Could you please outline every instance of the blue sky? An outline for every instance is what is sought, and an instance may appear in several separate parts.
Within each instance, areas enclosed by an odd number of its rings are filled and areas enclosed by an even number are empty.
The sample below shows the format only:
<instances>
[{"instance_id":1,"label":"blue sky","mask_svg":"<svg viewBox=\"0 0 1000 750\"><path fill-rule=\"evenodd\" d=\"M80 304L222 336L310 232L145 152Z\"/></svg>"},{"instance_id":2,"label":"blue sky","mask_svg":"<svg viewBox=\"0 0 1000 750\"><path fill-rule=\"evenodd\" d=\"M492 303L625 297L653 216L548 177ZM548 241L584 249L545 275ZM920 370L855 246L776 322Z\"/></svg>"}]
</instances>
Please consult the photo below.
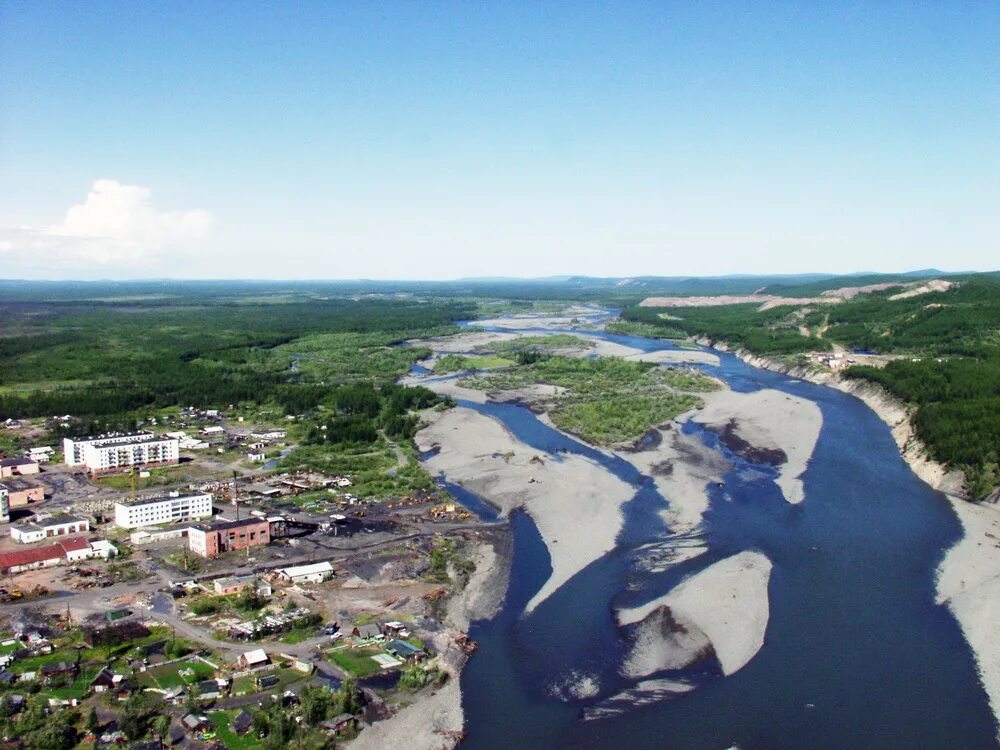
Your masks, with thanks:
<instances>
[{"instance_id":1,"label":"blue sky","mask_svg":"<svg viewBox=\"0 0 1000 750\"><path fill-rule=\"evenodd\" d=\"M48 3L37 1L0 3L0 257L6 278L358 278L448 278L478 275L613 275L996 268L1000 235L1000 3L601 3Z\"/></svg>"}]
</instances>

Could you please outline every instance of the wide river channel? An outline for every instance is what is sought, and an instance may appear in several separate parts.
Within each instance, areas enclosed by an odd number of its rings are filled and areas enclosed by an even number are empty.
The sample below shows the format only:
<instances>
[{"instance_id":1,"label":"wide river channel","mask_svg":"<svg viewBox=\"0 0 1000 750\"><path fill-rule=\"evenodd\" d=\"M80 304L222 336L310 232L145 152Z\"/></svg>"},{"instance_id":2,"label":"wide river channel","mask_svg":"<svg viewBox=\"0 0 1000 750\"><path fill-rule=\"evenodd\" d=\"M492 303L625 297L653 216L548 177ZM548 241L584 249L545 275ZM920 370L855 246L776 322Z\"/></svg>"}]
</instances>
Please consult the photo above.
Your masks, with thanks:
<instances>
[{"instance_id":1,"label":"wide river channel","mask_svg":"<svg viewBox=\"0 0 1000 750\"><path fill-rule=\"evenodd\" d=\"M886 425L861 401L842 392L748 366L731 354L716 352L722 365L702 367L743 393L769 387L811 400L823 411L823 428L804 478L805 500L800 506L786 503L773 481L773 470L731 456L735 465L721 486L712 486L701 537L710 550L692 561L664 568L643 563L672 537L656 513L670 498L660 497L651 480L623 460L607 456L546 426L527 408L515 405L461 403L501 421L516 437L539 451L576 453L592 459L635 487L615 549L583 570L528 616L524 607L548 576L549 555L528 515L513 515L514 552L509 590L498 616L472 625L471 635L480 645L460 678L467 733L461 748L989 748L997 746L996 727L969 648L951 612L935 603L935 570L947 549L960 538L961 526L945 498L920 481L903 462ZM651 700L608 700L636 685L618 673L629 644L614 623L613 608L641 604L669 590L688 574L744 550L760 551L774 563L769 586L770 616L763 648L742 670L726 678L713 659L680 675L699 686L688 694ZM671 348L669 341L597 333L606 339L647 351ZM585 719L597 705L607 708L602 719ZM711 432L701 439L725 453ZM572 689L584 677L589 690Z\"/></svg>"}]
</instances>

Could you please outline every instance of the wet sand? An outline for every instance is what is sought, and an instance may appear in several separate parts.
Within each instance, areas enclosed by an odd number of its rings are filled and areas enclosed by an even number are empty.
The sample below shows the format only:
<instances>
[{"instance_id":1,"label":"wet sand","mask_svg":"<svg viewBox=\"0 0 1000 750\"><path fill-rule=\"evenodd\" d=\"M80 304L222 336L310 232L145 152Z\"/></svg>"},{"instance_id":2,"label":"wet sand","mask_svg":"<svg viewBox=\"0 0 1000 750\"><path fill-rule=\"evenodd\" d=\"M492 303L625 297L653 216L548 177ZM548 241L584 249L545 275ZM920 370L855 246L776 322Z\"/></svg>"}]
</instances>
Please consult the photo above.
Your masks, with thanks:
<instances>
[{"instance_id":1,"label":"wet sand","mask_svg":"<svg viewBox=\"0 0 1000 750\"><path fill-rule=\"evenodd\" d=\"M536 450L518 440L497 421L467 408L459 408L432 415L432 423L420 431L415 438L420 450L440 449L425 462L432 473L440 473L496 506L506 515L519 508L526 510L534 521L550 553L552 568L550 577L525 608L530 612L579 571L615 547L615 539L623 523L621 506L634 495L634 488L591 461L576 455L553 456Z\"/></svg>"},{"instance_id":2,"label":"wet sand","mask_svg":"<svg viewBox=\"0 0 1000 750\"><path fill-rule=\"evenodd\" d=\"M975 656L981 680L988 696L995 716L1000 716L1000 614L1000 507L993 504L976 504L952 498L951 502L962 524L965 534L964 538L951 548L939 566L937 582L938 602L946 604L955 616Z\"/></svg>"},{"instance_id":3,"label":"wet sand","mask_svg":"<svg viewBox=\"0 0 1000 750\"><path fill-rule=\"evenodd\" d=\"M780 474L776 482L788 503L801 503L805 498L801 476L805 471L814 449L822 426L822 412L814 402L771 389L766 389L750 393L740 393L727 389L703 394L706 406L694 415L693 420L721 433L728 428L743 443L756 450L781 451L786 459L775 466Z\"/></svg>"},{"instance_id":4,"label":"wet sand","mask_svg":"<svg viewBox=\"0 0 1000 750\"><path fill-rule=\"evenodd\" d=\"M625 625L643 621L661 607L668 608L675 621L691 632L702 632L710 643L725 674L730 676L747 664L762 647L769 616L768 584L772 567L770 560L761 553L747 551L722 560L686 579L670 592L642 606L620 610L617 614L619 623ZM697 645L697 639L685 641L686 646ZM670 648L673 642L663 641L663 648Z\"/></svg>"}]
</instances>

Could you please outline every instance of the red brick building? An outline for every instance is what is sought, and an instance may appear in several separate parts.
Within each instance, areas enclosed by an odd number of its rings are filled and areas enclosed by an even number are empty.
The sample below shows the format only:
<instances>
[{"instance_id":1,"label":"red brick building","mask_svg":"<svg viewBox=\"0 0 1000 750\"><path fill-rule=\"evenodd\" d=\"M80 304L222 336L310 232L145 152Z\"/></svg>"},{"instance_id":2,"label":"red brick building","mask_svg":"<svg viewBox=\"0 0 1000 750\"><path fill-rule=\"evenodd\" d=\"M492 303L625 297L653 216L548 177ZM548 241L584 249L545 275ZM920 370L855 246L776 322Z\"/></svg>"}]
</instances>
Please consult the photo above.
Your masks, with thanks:
<instances>
[{"instance_id":1,"label":"red brick building","mask_svg":"<svg viewBox=\"0 0 1000 750\"><path fill-rule=\"evenodd\" d=\"M189 531L189 548L201 557L214 558L225 552L244 549L250 547L267 545L271 541L270 524L266 519L252 518L238 521L227 521L193 526Z\"/></svg>"}]
</instances>

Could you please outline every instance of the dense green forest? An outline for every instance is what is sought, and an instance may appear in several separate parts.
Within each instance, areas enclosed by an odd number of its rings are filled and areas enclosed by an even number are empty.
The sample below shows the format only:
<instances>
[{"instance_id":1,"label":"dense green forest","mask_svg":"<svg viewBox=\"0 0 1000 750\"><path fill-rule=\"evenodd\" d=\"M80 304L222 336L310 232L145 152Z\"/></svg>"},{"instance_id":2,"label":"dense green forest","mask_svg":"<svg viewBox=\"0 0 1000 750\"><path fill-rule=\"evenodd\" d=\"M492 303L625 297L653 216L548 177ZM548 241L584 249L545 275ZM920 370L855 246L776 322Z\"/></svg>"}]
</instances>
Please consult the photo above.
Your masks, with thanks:
<instances>
[{"instance_id":1,"label":"dense green forest","mask_svg":"<svg viewBox=\"0 0 1000 750\"><path fill-rule=\"evenodd\" d=\"M893 361L884 368L855 366L847 371L846 376L876 382L915 407L914 424L918 434L936 460L963 469L967 478L967 489L972 497L981 497L1000 483L1000 356L994 354L985 359L930 359Z\"/></svg>"},{"instance_id":2,"label":"dense green forest","mask_svg":"<svg viewBox=\"0 0 1000 750\"><path fill-rule=\"evenodd\" d=\"M1000 281L994 273L961 278L959 285L948 290L901 299L889 299L898 290L862 295L841 304L783 306L760 312L755 305L661 309L630 306L621 316L646 331L672 338L679 333L727 342L757 354L782 356L811 351L825 351L835 344L850 351L908 355L881 368L855 366L846 371L848 377L874 381L914 407L914 427L935 460L963 469L968 479L967 490L978 498L1000 483ZM794 293L816 292L830 287L826 281L787 289Z\"/></svg>"},{"instance_id":3,"label":"dense green forest","mask_svg":"<svg viewBox=\"0 0 1000 750\"><path fill-rule=\"evenodd\" d=\"M635 328L631 330L661 331L664 338L693 337L705 336L714 341L723 341L759 354L789 354L827 349L831 344L814 336L803 336L799 331L799 321L789 314L789 308L779 307L760 312L754 303L709 307L687 308L671 308L668 313L662 309L636 306L624 309L621 316L625 322L644 324L649 328Z\"/></svg>"},{"instance_id":4,"label":"dense green forest","mask_svg":"<svg viewBox=\"0 0 1000 750\"><path fill-rule=\"evenodd\" d=\"M3 310L5 327L18 333L0 338L0 416L31 417L72 413L88 425L103 417L111 427L141 410L173 405L221 407L244 402L277 403L294 414L303 411L318 394L308 388L363 379L394 380L427 351L395 346L408 338L451 332L455 321L472 315L475 307L466 303L429 303L375 299L310 301L301 303L149 306L145 304L63 304L9 305Z\"/></svg>"},{"instance_id":5,"label":"dense green forest","mask_svg":"<svg viewBox=\"0 0 1000 750\"><path fill-rule=\"evenodd\" d=\"M72 415L74 419L59 429L58 436L133 429L167 407L188 406L268 414L270 419L299 415L287 425L295 449L280 459L281 469L315 468L352 476L355 491L370 497L400 496L434 487L433 480L419 464L411 439L419 423L412 411L447 403L427 389L403 387L394 382L416 361L431 354L426 348L402 345L409 339L457 332L456 321L475 316L477 304L459 300L428 301L371 297L288 301L286 296L216 301L196 295L191 299L84 302L55 301L4 305L0 341L0 418Z\"/></svg>"}]
</instances>

